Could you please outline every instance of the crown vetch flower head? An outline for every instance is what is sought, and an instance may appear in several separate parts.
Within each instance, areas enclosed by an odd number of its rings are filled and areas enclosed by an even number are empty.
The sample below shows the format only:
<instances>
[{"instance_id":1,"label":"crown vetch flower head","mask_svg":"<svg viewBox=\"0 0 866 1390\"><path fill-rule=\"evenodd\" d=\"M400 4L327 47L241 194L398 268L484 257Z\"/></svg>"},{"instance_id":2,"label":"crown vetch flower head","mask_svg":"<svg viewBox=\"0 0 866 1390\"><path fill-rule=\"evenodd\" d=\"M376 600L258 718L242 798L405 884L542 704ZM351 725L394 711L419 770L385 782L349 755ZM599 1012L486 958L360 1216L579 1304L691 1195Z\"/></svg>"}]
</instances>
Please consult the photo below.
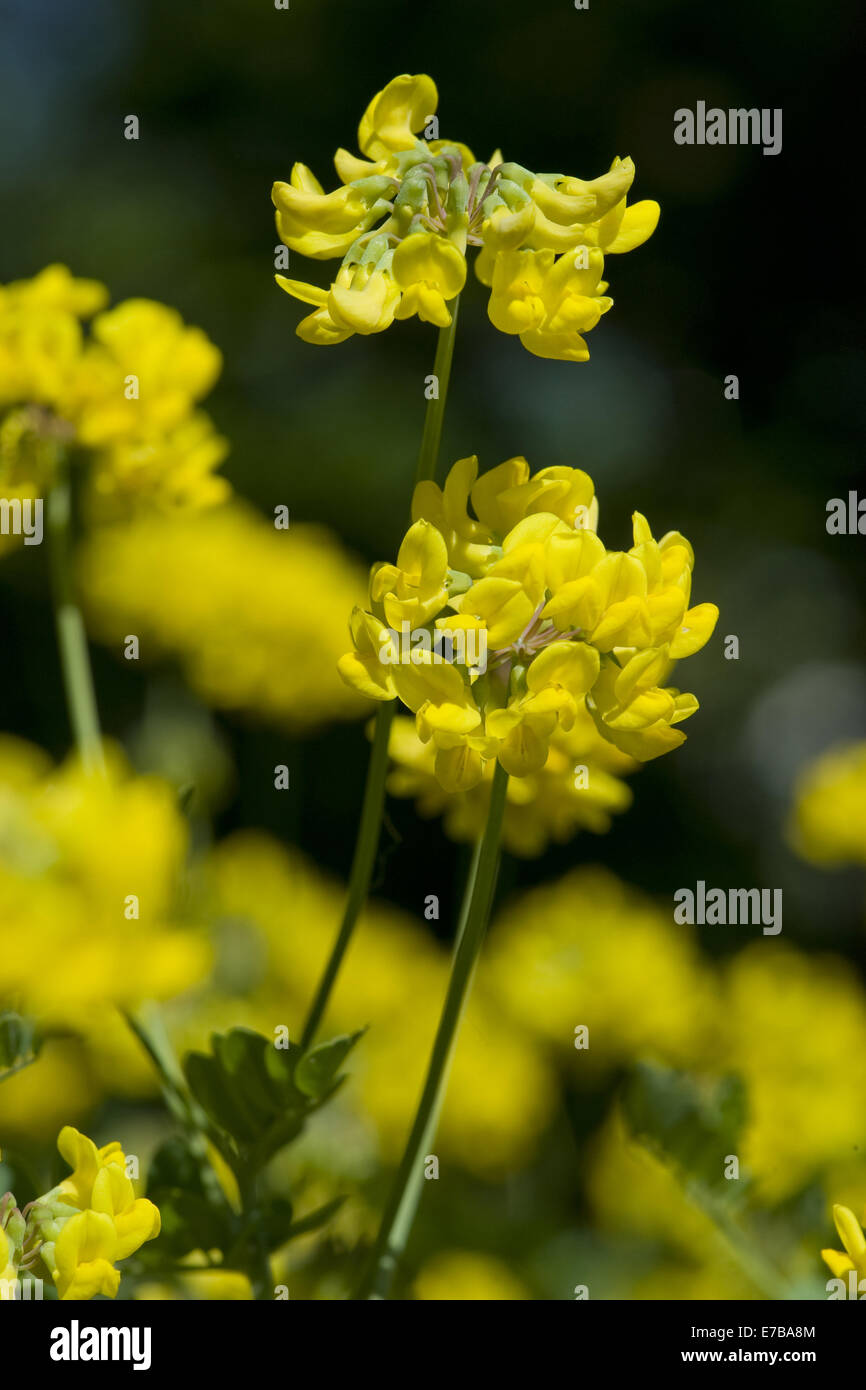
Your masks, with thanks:
<instances>
[{"instance_id":1,"label":"crown vetch flower head","mask_svg":"<svg viewBox=\"0 0 866 1390\"><path fill-rule=\"evenodd\" d=\"M644 516L633 514L633 546L627 551L608 551L596 531L598 512L592 481L581 469L553 468L531 476L525 459L511 459L479 478L476 458L456 462L442 489L428 481L415 488L411 524L394 565L377 565L371 575L368 609L352 615L353 650L338 665L345 682L378 701L398 698L414 714L417 737L435 750L433 771L448 792L465 792L481 781L494 758L515 778L535 777L550 763L552 746L588 718L602 739L640 763L678 747L686 737L677 726L698 709L697 699L667 683L677 661L702 648L719 618L715 604L690 605L694 553L688 541L676 531L656 540Z\"/></svg>"},{"instance_id":2,"label":"crown vetch flower head","mask_svg":"<svg viewBox=\"0 0 866 1390\"><path fill-rule=\"evenodd\" d=\"M360 123L357 142L366 159L339 148L334 163L343 186L327 194L308 166L296 162L287 181L275 182L272 192L278 235L290 250L317 260L341 257L341 266L328 290L277 274L277 283L290 295L314 308L296 329L303 340L322 345L376 332L415 315L442 328L452 323L449 306L465 285L468 248L478 248L476 274L490 289L489 318L500 331L516 335L535 356L575 361L589 359L584 336L612 306L603 275L605 255L630 251L648 239L656 227L660 209L654 201L626 204L635 171L632 159L615 158L609 171L590 182L558 173L538 174L497 154L483 164L464 143L438 138L437 89L429 75L399 75L372 99Z\"/></svg>"}]
</instances>

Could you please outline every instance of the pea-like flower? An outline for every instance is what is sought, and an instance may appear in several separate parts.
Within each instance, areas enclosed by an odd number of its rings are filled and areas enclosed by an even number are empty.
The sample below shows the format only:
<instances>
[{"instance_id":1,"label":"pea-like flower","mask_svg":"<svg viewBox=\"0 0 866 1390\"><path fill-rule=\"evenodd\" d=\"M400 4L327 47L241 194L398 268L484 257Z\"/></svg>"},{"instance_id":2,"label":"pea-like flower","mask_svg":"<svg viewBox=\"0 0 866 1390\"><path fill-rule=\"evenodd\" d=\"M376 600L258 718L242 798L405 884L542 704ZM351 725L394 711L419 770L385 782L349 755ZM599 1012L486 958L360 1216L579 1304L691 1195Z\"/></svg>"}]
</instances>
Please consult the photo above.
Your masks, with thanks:
<instances>
[{"instance_id":1,"label":"pea-like flower","mask_svg":"<svg viewBox=\"0 0 866 1390\"><path fill-rule=\"evenodd\" d=\"M688 541L675 531L656 541L644 516L633 514L633 546L627 551L608 551L596 532L598 510L591 479L579 469L547 469L532 477L524 459L511 459L479 478L475 458L456 462L442 489L430 481L416 487L410 527L395 564L373 567L367 610L356 610L352 620L353 649L338 665L344 681L371 699L398 699L414 713L417 738L434 749L433 770L444 790L463 793L479 783L494 758L515 778L537 777L574 726L590 720L600 738L639 763L655 758L685 741L678 725L698 709L697 699L667 683L677 661L699 650L712 634L719 612L713 603L690 606L694 553Z\"/></svg>"},{"instance_id":2,"label":"pea-like flower","mask_svg":"<svg viewBox=\"0 0 866 1390\"><path fill-rule=\"evenodd\" d=\"M859 1278L866 1277L866 1236L860 1222L849 1208L836 1204L833 1209L834 1220L839 1237L844 1247L843 1251L828 1249L822 1251L822 1257L836 1278L843 1278L852 1271L856 1271Z\"/></svg>"},{"instance_id":3,"label":"pea-like flower","mask_svg":"<svg viewBox=\"0 0 866 1390\"><path fill-rule=\"evenodd\" d=\"M295 163L288 182L275 182L272 192L278 235L290 250L314 259L341 258L341 266L329 290L277 274L279 287L315 309L297 327L300 338L321 345L343 341L354 333L371 334L415 315L442 328L451 325L450 305L465 285L468 248L477 247L476 274L491 290L489 318L500 331L518 336L529 352L542 357L584 362L590 356L584 336L612 306L603 277L605 255L630 251L648 239L658 223L657 202L626 203L635 172L632 160L615 158L608 172L589 182L563 174L539 174L495 154L484 164L461 142L438 138L437 87L428 75L400 75L375 96L363 116L357 137L364 159L339 148L333 160L342 186L328 194L307 166Z\"/></svg>"},{"instance_id":4,"label":"pea-like flower","mask_svg":"<svg viewBox=\"0 0 866 1390\"><path fill-rule=\"evenodd\" d=\"M59 1134L58 1149L74 1172L20 1213L10 1193L0 1203L0 1279L19 1279L21 1270L31 1270L41 1264L52 1276L61 1300L82 1300L101 1295L115 1297L122 1276L115 1265L160 1233L160 1213L152 1201L136 1197L126 1170L127 1159L117 1141L98 1149L91 1140L68 1125Z\"/></svg>"}]
</instances>

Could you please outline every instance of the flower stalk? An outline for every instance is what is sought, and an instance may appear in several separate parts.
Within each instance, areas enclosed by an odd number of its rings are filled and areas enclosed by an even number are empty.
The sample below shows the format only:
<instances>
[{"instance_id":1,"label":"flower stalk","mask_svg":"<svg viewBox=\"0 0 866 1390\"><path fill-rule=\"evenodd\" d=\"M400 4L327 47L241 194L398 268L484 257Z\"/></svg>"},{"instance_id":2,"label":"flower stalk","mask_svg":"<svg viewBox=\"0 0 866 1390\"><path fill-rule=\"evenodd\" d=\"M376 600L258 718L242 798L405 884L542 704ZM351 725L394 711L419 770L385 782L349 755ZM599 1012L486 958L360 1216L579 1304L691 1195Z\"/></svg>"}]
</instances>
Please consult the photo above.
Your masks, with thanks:
<instances>
[{"instance_id":1,"label":"flower stalk","mask_svg":"<svg viewBox=\"0 0 866 1390\"><path fill-rule=\"evenodd\" d=\"M327 1007L337 976L360 914L368 895L380 839L384 806L390 734L397 702L392 700L380 705L376 715L374 736L367 773L362 809L350 876L346 904L339 930L303 1029L301 1044L306 1049L313 1041ZM450 325L439 329L434 365L438 386L437 395L428 399L415 482L434 480L436 475L454 346L459 297L452 304Z\"/></svg>"},{"instance_id":2,"label":"flower stalk","mask_svg":"<svg viewBox=\"0 0 866 1390\"><path fill-rule=\"evenodd\" d=\"M368 768L361 815L342 922L304 1026L301 1047L306 1050L313 1042L328 1004L340 967L368 893L380 838L385 795L385 784L388 766L388 748L396 700L380 705L375 720L375 730Z\"/></svg>"},{"instance_id":3,"label":"flower stalk","mask_svg":"<svg viewBox=\"0 0 866 1390\"><path fill-rule=\"evenodd\" d=\"M433 372L437 385L437 395L428 400L415 480L416 484L420 482L435 479L441 443L441 438L451 370L460 298L459 294L451 303L451 323L439 330Z\"/></svg>"},{"instance_id":4,"label":"flower stalk","mask_svg":"<svg viewBox=\"0 0 866 1390\"><path fill-rule=\"evenodd\" d=\"M66 451L59 449L56 456L56 473L47 500L47 516L56 632L67 705L76 746L86 771L105 773L99 717L84 621L77 601L73 572L72 522L73 495Z\"/></svg>"},{"instance_id":5,"label":"flower stalk","mask_svg":"<svg viewBox=\"0 0 866 1390\"><path fill-rule=\"evenodd\" d=\"M467 889L463 919L459 929L448 988L419 1105L399 1169L396 1174L366 1275L356 1297L360 1298L385 1299L411 1232L421 1195L424 1158L434 1140L460 1026L489 919L499 859L500 839L509 776L498 763L493 778L487 821L475 855Z\"/></svg>"}]
</instances>

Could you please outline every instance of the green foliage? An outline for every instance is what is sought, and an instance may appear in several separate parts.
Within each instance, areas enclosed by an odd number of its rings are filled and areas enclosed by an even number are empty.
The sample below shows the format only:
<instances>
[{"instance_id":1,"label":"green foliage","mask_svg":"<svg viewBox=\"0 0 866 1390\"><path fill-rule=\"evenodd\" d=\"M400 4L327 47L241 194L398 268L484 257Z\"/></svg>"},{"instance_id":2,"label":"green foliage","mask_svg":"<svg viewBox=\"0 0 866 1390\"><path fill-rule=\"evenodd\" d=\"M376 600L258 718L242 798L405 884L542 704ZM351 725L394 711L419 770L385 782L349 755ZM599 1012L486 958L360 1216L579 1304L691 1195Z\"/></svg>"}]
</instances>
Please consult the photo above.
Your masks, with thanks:
<instances>
[{"instance_id":1,"label":"green foliage","mask_svg":"<svg viewBox=\"0 0 866 1390\"><path fill-rule=\"evenodd\" d=\"M673 1164L685 1178L718 1195L729 1193L733 1188L739 1196L744 1190L745 1176L737 1184L725 1179L725 1161L728 1156L738 1154L737 1146L746 1116L746 1092L741 1078L731 1075L712 1085L701 1086L693 1076L649 1063L638 1063L626 1084L622 1098L625 1116L635 1136L662 1159Z\"/></svg>"},{"instance_id":2,"label":"green foliage","mask_svg":"<svg viewBox=\"0 0 866 1390\"><path fill-rule=\"evenodd\" d=\"M189 1089L223 1142L219 1146L224 1153L237 1152L246 1168L257 1171L272 1155L298 1136L309 1116L334 1093L343 1080L336 1073L361 1034L345 1035L304 1051L293 1043L281 1049L265 1037L249 1029L236 1028L225 1034L213 1034L210 1053L192 1052L184 1057L183 1068Z\"/></svg>"},{"instance_id":3,"label":"green foliage","mask_svg":"<svg viewBox=\"0 0 866 1390\"><path fill-rule=\"evenodd\" d=\"M308 1118L328 1100L343 1082L339 1069L361 1034L343 1035L305 1051L292 1043L281 1049L253 1030L238 1028L212 1036L210 1052L189 1052L181 1064L189 1090L190 1131L167 1139L154 1156L149 1169L148 1196L161 1208L163 1232L153 1261L182 1259L194 1251L206 1251L221 1267L249 1269L293 1239L323 1228L343 1203L341 1196L296 1219L293 1202L286 1196L263 1193L258 1178L271 1156L298 1137ZM211 1165L205 1138L217 1149L235 1174L241 1198L240 1210L233 1204Z\"/></svg>"},{"instance_id":4,"label":"green foliage","mask_svg":"<svg viewBox=\"0 0 866 1390\"><path fill-rule=\"evenodd\" d=\"M0 1012L0 1082L34 1062L38 1056L43 1043L34 1023L11 1011Z\"/></svg>"}]
</instances>

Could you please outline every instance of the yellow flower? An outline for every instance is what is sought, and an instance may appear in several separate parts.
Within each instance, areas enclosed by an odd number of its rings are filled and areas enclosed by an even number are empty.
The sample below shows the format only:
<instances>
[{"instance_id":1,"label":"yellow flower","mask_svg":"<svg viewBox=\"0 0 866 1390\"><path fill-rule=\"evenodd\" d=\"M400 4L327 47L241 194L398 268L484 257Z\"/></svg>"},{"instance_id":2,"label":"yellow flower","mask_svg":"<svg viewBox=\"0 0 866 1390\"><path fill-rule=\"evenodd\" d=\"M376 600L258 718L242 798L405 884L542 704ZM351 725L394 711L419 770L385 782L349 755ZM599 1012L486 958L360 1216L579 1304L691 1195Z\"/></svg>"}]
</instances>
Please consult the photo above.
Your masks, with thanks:
<instances>
[{"instance_id":1,"label":"yellow flower","mask_svg":"<svg viewBox=\"0 0 866 1390\"><path fill-rule=\"evenodd\" d=\"M580 869L508 903L494 924L486 957L482 962L478 978L516 1024L549 1041L557 1054L574 1042L576 1026L587 1026L589 1047L580 1052L581 1069L595 1075L649 1053L677 1065L707 1053L716 1016L712 980L700 958L695 938L684 934L661 908L602 869Z\"/></svg>"},{"instance_id":2,"label":"yellow flower","mask_svg":"<svg viewBox=\"0 0 866 1390\"><path fill-rule=\"evenodd\" d=\"M796 848L803 857L816 864L826 866L866 863L866 742L857 742L830 749L807 767L798 780L795 805L789 832Z\"/></svg>"},{"instance_id":3,"label":"yellow flower","mask_svg":"<svg viewBox=\"0 0 866 1390\"><path fill-rule=\"evenodd\" d=\"M375 603L382 603L388 622L397 629L405 619L413 627L420 626L439 613L447 600L448 553L444 539L434 526L423 520L414 523L407 532L399 550L396 565L383 564L374 571L371 583L371 597Z\"/></svg>"},{"instance_id":4,"label":"yellow flower","mask_svg":"<svg viewBox=\"0 0 866 1390\"><path fill-rule=\"evenodd\" d=\"M0 955L0 993L13 997L40 1020L63 1027L104 1050L116 1006L133 1006L144 997L166 998L186 989L207 973L211 952L198 927L178 920L189 831L172 788L158 779L132 776L119 752L108 746L106 778L88 777L75 757L55 770L39 751L7 738L0 741L0 771L11 768L11 779L0 781L0 899L3 905L4 950Z\"/></svg>"},{"instance_id":5,"label":"yellow flower","mask_svg":"<svg viewBox=\"0 0 866 1390\"><path fill-rule=\"evenodd\" d=\"M13 1260L13 1248L1 1223L0 1225L0 1301L13 1301L15 1293L15 1287L18 1277L17 1265Z\"/></svg>"},{"instance_id":6,"label":"yellow flower","mask_svg":"<svg viewBox=\"0 0 866 1390\"><path fill-rule=\"evenodd\" d=\"M529 1299L531 1295L524 1284L514 1275L507 1264L486 1254L461 1250L450 1250L441 1252L425 1262L415 1280L413 1289L415 1298L424 1301L517 1301Z\"/></svg>"},{"instance_id":7,"label":"yellow flower","mask_svg":"<svg viewBox=\"0 0 866 1390\"><path fill-rule=\"evenodd\" d=\"M339 148L334 163L343 186L328 194L306 165L295 164L288 182L276 182L272 191L278 233L289 249L317 259L343 258L330 291L277 275L281 289L316 308L296 330L305 341L324 345L343 341L354 332L371 333L415 314L443 328L452 323L448 305L464 287L468 247L481 248L476 267L480 280L491 287L490 320L504 332L519 334L525 347L537 355L584 362L589 355L583 336L611 306L602 277L604 254L630 251L651 236L658 218L658 204L646 202L627 207L626 196L635 175L633 161L616 159L607 173L589 182L559 174L537 174L496 155L482 164L462 142L426 137L439 100L434 82L426 75L400 75L374 97L361 121L357 140L366 160Z\"/></svg>"},{"instance_id":8,"label":"yellow flower","mask_svg":"<svg viewBox=\"0 0 866 1390\"><path fill-rule=\"evenodd\" d=\"M146 1199L135 1197L133 1186L123 1166L112 1164L103 1166L94 1182L91 1204L93 1210L107 1214L113 1222L116 1238L115 1259L120 1260L135 1252L144 1242L157 1236L160 1229L160 1214L154 1204Z\"/></svg>"},{"instance_id":9,"label":"yellow flower","mask_svg":"<svg viewBox=\"0 0 866 1390\"><path fill-rule=\"evenodd\" d=\"M366 585L364 571L323 528L293 522L285 532L244 504L234 502L203 513L173 517L142 517L125 526L102 528L85 543L80 575L88 617L97 637L121 651L125 635L133 630L140 638L144 663L147 653L176 656L192 688L217 708L247 711L290 729L307 730L332 720L358 717L365 712L362 701L348 690L334 670L345 645L346 614L363 601Z\"/></svg>"},{"instance_id":10,"label":"yellow flower","mask_svg":"<svg viewBox=\"0 0 866 1390\"><path fill-rule=\"evenodd\" d=\"M229 484L213 475L228 449L197 405L217 381L222 356L201 330L187 326L175 309L144 299L128 300L102 313L108 292L94 281L75 280L64 266L54 265L30 280L0 286L0 487L6 495L38 497L52 484L58 448L75 447L86 451L87 507L100 515L109 503L126 515L133 506L146 504L164 508L208 506L227 495ZM80 322L94 315L88 333Z\"/></svg>"},{"instance_id":11,"label":"yellow flower","mask_svg":"<svg viewBox=\"0 0 866 1390\"><path fill-rule=\"evenodd\" d=\"M383 647L392 642L389 630L375 616L357 607L353 611L350 622L350 629L354 646L352 651L340 657L337 668L345 683L367 697L379 700L389 700L394 698L397 692L391 672L391 663L383 660Z\"/></svg>"},{"instance_id":12,"label":"yellow flower","mask_svg":"<svg viewBox=\"0 0 866 1390\"><path fill-rule=\"evenodd\" d=\"M866 1090L866 994L850 963L825 955L807 955L766 938L736 955L724 972L717 1040L712 1047L718 1069L738 1071L746 1081L750 1112L741 1148L741 1164L752 1172L763 1199L777 1202L805 1187L826 1167L855 1152L862 1143L862 1097Z\"/></svg>"},{"instance_id":13,"label":"yellow flower","mask_svg":"<svg viewBox=\"0 0 866 1390\"><path fill-rule=\"evenodd\" d=\"M148 1199L136 1199L126 1168L127 1159L117 1141L97 1149L91 1140L70 1126L64 1126L58 1138L58 1150L73 1169L71 1176L37 1199L31 1209L27 1225L33 1228L42 1260L53 1277L61 1300L88 1299L100 1294L113 1298L119 1286L120 1274L114 1265L160 1234L160 1213Z\"/></svg>"},{"instance_id":14,"label":"yellow flower","mask_svg":"<svg viewBox=\"0 0 866 1390\"><path fill-rule=\"evenodd\" d=\"M405 238L398 246L393 255L392 265L396 283L403 294L395 316L403 320L417 313L421 319L441 327L451 325L451 315L445 303L457 296L463 288L466 276L465 258L454 244L432 233L418 232Z\"/></svg>"},{"instance_id":15,"label":"yellow flower","mask_svg":"<svg viewBox=\"0 0 866 1390\"><path fill-rule=\"evenodd\" d=\"M88 1300L100 1294L112 1298L116 1295L120 1282L120 1273L112 1264L116 1256L116 1238L114 1225L108 1215L91 1210L85 1210L65 1221L54 1246L54 1267L52 1271L60 1300Z\"/></svg>"},{"instance_id":16,"label":"yellow flower","mask_svg":"<svg viewBox=\"0 0 866 1390\"><path fill-rule=\"evenodd\" d=\"M682 693L673 687L662 688L661 684L672 667L668 647L639 650L621 667L613 662L606 663L592 692L589 706L601 734L627 755L642 761L649 761L680 746L687 736L673 726L696 713L699 704L693 695Z\"/></svg>"},{"instance_id":17,"label":"yellow flower","mask_svg":"<svg viewBox=\"0 0 866 1390\"><path fill-rule=\"evenodd\" d=\"M838 1204L833 1206L833 1216L837 1231L844 1247L844 1252L828 1249L822 1250L822 1257L836 1278L844 1278L850 1271L855 1270L859 1276L866 1276L866 1236L860 1223L849 1208Z\"/></svg>"},{"instance_id":18,"label":"yellow flower","mask_svg":"<svg viewBox=\"0 0 866 1390\"><path fill-rule=\"evenodd\" d=\"M634 546L630 552L607 551L595 530L598 513L592 480L579 469L551 468L531 477L525 459L512 459L478 479L476 458L458 460L441 490L432 481L419 484L413 499L413 520L395 564L375 567L369 596L374 612L352 618L355 651L340 659L339 674L357 692L382 700L397 695L415 714L419 739L434 742L436 775L447 792L465 793L483 781L486 764L495 757L513 777L536 776L546 767L554 734L569 731L580 715L589 712L601 736L629 757L644 762L683 743L684 735L673 727L696 711L697 699L664 684L677 658L695 653L709 639L719 612L713 604L688 608L694 557L690 544L676 532L655 541L643 516L634 514ZM393 629L405 623L412 631L411 645L399 648L380 625L382 614ZM432 640L446 630L465 639L443 655ZM380 643L380 661L394 667L384 678L375 672L375 641Z\"/></svg>"},{"instance_id":19,"label":"yellow flower","mask_svg":"<svg viewBox=\"0 0 866 1390\"><path fill-rule=\"evenodd\" d=\"M566 733L572 728L585 696L598 678L600 660L598 651L584 643L555 642L545 648L529 666L526 678L527 693L512 702L504 709L491 711L487 719L487 731L493 738L502 740L497 756L506 770L516 776L524 776L531 772L539 772L547 763L550 737L558 722Z\"/></svg>"},{"instance_id":20,"label":"yellow flower","mask_svg":"<svg viewBox=\"0 0 866 1390\"><path fill-rule=\"evenodd\" d=\"M488 312L492 323L502 332L519 335L523 346L537 356L575 361L589 360L589 350L582 334L595 327L601 316L612 307L614 301L602 293L603 256L599 250L582 248L565 252L557 258L552 250L511 250L500 252L495 261Z\"/></svg>"},{"instance_id":21,"label":"yellow flower","mask_svg":"<svg viewBox=\"0 0 866 1390\"><path fill-rule=\"evenodd\" d=\"M633 794L621 779L639 766L600 736L588 711L579 707L574 726L567 732L558 727L551 736L546 761L538 773L509 779L503 825L503 845L517 856L532 857L541 854L550 842L565 843L580 829L604 834L611 826L611 816L629 808ZM447 793L436 774L437 751L434 745L420 741L413 721L399 716L393 722L389 750L393 766L387 786L392 795L415 798L417 812L426 818L442 814L446 833L457 841L475 842L486 823L494 760L485 762L480 780L467 788Z\"/></svg>"},{"instance_id":22,"label":"yellow flower","mask_svg":"<svg viewBox=\"0 0 866 1390\"><path fill-rule=\"evenodd\" d=\"M57 1190L63 1199L82 1210L93 1205L94 1184L105 1168L116 1168L125 1176L124 1170L125 1158L121 1145L116 1141L97 1149L93 1141L73 1127L68 1125L63 1127L58 1137L57 1146L61 1155L73 1170L72 1174L60 1183Z\"/></svg>"},{"instance_id":23,"label":"yellow flower","mask_svg":"<svg viewBox=\"0 0 866 1390\"><path fill-rule=\"evenodd\" d=\"M416 78L405 75L392 80L385 89L374 96L361 120L358 133L358 143L363 153L373 158L379 158L397 151L414 149L414 134L423 128L438 106L438 92L432 79L424 75Z\"/></svg>"}]
</instances>

